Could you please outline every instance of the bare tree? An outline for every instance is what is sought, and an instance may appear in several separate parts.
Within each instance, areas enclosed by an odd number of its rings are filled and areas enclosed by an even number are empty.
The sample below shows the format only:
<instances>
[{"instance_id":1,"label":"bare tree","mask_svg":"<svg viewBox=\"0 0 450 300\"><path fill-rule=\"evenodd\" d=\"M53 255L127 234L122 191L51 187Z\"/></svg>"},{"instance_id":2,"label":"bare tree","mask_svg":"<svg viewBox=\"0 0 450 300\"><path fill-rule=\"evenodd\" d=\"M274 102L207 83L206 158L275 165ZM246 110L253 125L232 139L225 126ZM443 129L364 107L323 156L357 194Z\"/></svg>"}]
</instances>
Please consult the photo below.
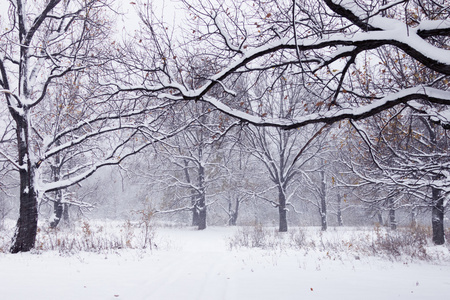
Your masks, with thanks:
<instances>
[{"instance_id":1,"label":"bare tree","mask_svg":"<svg viewBox=\"0 0 450 300\"><path fill-rule=\"evenodd\" d=\"M319 150L312 142L324 129L308 128L301 130L285 130L281 128L249 126L247 130L247 138L245 144L252 155L263 164L270 180L275 185L267 190L277 190L275 200L259 194L261 198L266 200L279 210L279 231L285 233L288 229L287 218L288 206L295 207L292 199L301 185L299 181L300 168L315 156ZM314 97L299 84L296 78L292 79L283 74L279 74L281 81L271 86L271 90L267 91L264 78L260 78L259 100L251 104L261 114L274 118L294 118L299 112L309 108L303 104L304 99Z\"/></svg>"},{"instance_id":2,"label":"bare tree","mask_svg":"<svg viewBox=\"0 0 450 300\"><path fill-rule=\"evenodd\" d=\"M439 120L422 110L417 110L417 106L427 106L428 110L437 111L446 110L446 106L438 103L413 102L406 106L395 107L368 120L359 124L353 124L368 149L367 155L361 156L374 161L366 165L371 166L373 170L363 172L364 181L383 186L380 190L384 191L376 201L389 212L389 222L392 229L396 229L397 223L395 211L399 208L409 206L413 215L418 207L432 207L432 217L433 241L437 244L444 244L444 231L443 226L448 186L445 182L448 169L447 149L448 141L447 132L442 128L447 126L438 126ZM368 92L372 90L388 91L406 89L411 86L432 86L438 89L445 90L449 88L441 74L422 65L397 49L390 47L385 47L384 51L380 50L370 58L378 61L377 66L369 68L365 67L359 73L359 82L362 90ZM433 13L429 11L420 11L412 16L414 23L425 17L421 14ZM445 45L445 37L436 37L429 41L435 45ZM374 64L369 61L367 65Z\"/></svg>"},{"instance_id":3,"label":"bare tree","mask_svg":"<svg viewBox=\"0 0 450 300\"><path fill-rule=\"evenodd\" d=\"M108 66L113 68L114 42L108 42L110 27L108 19L109 8L107 1L92 1L78 2L54 0L44 3L19 1L9 1L7 32L3 33L1 41L0 80L1 92L5 99L9 113L14 122L17 157L12 153L1 153L18 172L20 181L20 212L11 252L28 251L34 247L38 216L38 201L50 193L59 191L76 184L90 176L101 167L118 164L126 158L166 136L164 132L155 130L164 119L157 117L169 103L162 101L155 105L153 99L136 94L125 97L115 95L100 85L101 72ZM55 171L54 167L60 168L64 161L64 174ZM68 88L60 88L65 84Z\"/></svg>"},{"instance_id":4,"label":"bare tree","mask_svg":"<svg viewBox=\"0 0 450 300\"><path fill-rule=\"evenodd\" d=\"M264 3L239 1L230 5L207 2L185 2L193 25L191 31L184 33L192 38L180 46L167 43L158 54L165 61L161 68L156 65L145 68L149 73L142 85L129 85L126 90L141 90L174 100L194 100L208 102L226 114L259 126L271 125L288 129L301 127L313 123L330 123L349 118L355 120L366 118L394 106L424 100L435 103L448 104L449 96L445 89L424 85L417 85L389 92L376 90L362 91L352 83L361 60L372 51L389 45L441 75L437 80L442 82L450 73L450 62L446 60L448 53L444 43L437 44L429 41L450 34L449 11L443 2L434 1L429 4L433 9L423 6L421 1L408 1L408 9L403 9L407 1L396 1L387 4L383 1L372 2L323 0L319 1L270 1ZM271 73L273 68L303 78L306 87L310 84L320 85L322 89L314 89L319 96L305 102L316 104L319 108L291 118L268 117L264 115L247 111L245 105L241 106L231 100L217 99L212 92L217 93L216 86L232 96L238 78L256 81L262 73ZM194 61L208 61L211 65L208 72L198 73L180 62L183 56L189 56L191 49L196 49ZM424 19L411 21L410 9L425 9ZM194 86L189 85L189 79L193 76L202 77L202 83ZM442 123L447 122L443 116L429 111L429 115L435 117ZM164 36L154 35L161 45ZM426 110L426 106L413 105L417 109ZM274 76L273 81L280 80L279 76Z\"/></svg>"},{"instance_id":5,"label":"bare tree","mask_svg":"<svg viewBox=\"0 0 450 300\"><path fill-rule=\"evenodd\" d=\"M219 204L228 216L228 225L233 226L237 226L237 221L243 210L243 204L254 198L261 190L264 185L265 181L261 179L261 175L265 173L261 168L259 162L253 158L252 154L247 151L247 146L243 143L245 131L239 129L234 131L225 153L224 154L224 164L227 171L227 175L221 187L222 191L221 199L225 200L225 206L220 201Z\"/></svg>"},{"instance_id":6,"label":"bare tree","mask_svg":"<svg viewBox=\"0 0 450 300\"><path fill-rule=\"evenodd\" d=\"M449 8L445 1L386 1L351 1L324 0L320 1L271 1L259 2L235 1L231 4L219 3L212 1L184 1L191 26L184 31L185 40L178 43L168 39L164 25L158 32L156 24L146 40L161 46L153 56L159 63L132 66L137 70L148 73L140 84L128 84L121 87L123 91L140 91L163 98L179 101L200 101L209 103L225 114L257 126L273 126L284 129L300 128L310 124L324 123L329 124L345 119L362 120L394 107L400 110L407 106L445 128L450 127L446 106L450 103L448 78L450 71L448 40L450 33ZM300 113L286 116L272 115L263 110L252 109L261 97L259 82L261 78L271 78L264 83L267 92L271 91L282 80L296 76L312 97L303 98L298 106L304 105L305 109ZM419 69L435 73L434 81L422 82L408 82L407 77L398 77L377 67L378 62L375 58L378 51L387 55L396 52L420 65ZM240 93L235 87L243 81L247 82L246 98L239 98ZM199 61L208 62L208 70L195 68ZM399 80L407 84L394 86L383 84ZM384 79L383 83L367 75L369 73ZM448 176L435 177L436 185ZM193 78L202 78L192 85ZM433 104L444 105L437 110ZM228 97L217 96L224 94Z\"/></svg>"},{"instance_id":7,"label":"bare tree","mask_svg":"<svg viewBox=\"0 0 450 300\"><path fill-rule=\"evenodd\" d=\"M192 211L192 225L197 226L200 231L207 227L207 208L216 201L221 191L222 182L226 177L227 172L224 163L224 152L227 152L225 144L222 137L237 124L217 116L211 109L209 105L204 104L196 105L188 103L173 110L173 122L170 126L178 127L185 123L189 125L185 130L159 146L157 151L164 166L157 175L158 179L168 192L166 194L168 199L162 203L157 213L171 213L183 211Z\"/></svg>"}]
</instances>

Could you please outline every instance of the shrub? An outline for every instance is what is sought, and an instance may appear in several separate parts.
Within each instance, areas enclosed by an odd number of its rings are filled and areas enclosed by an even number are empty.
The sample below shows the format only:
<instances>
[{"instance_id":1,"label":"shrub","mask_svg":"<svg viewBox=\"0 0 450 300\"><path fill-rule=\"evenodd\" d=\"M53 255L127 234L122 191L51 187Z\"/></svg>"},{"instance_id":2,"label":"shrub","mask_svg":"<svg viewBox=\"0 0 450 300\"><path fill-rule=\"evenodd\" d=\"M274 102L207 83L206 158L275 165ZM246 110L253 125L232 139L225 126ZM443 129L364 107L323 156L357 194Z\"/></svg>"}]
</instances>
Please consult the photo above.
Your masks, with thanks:
<instances>
[{"instance_id":1,"label":"shrub","mask_svg":"<svg viewBox=\"0 0 450 300\"><path fill-rule=\"evenodd\" d=\"M235 235L230 238L229 243L230 249L243 247L248 248L275 249L298 248L302 248L307 245L305 232L300 228L292 229L287 233L281 233L274 229L265 228L264 226L259 223L249 226L239 228L235 234Z\"/></svg>"},{"instance_id":2,"label":"shrub","mask_svg":"<svg viewBox=\"0 0 450 300\"><path fill-rule=\"evenodd\" d=\"M268 246L268 242L270 233L268 229L265 228L259 223L252 226L247 226L239 228L235 235L229 239L230 249L235 248L243 247L250 248L265 248Z\"/></svg>"},{"instance_id":3,"label":"shrub","mask_svg":"<svg viewBox=\"0 0 450 300\"><path fill-rule=\"evenodd\" d=\"M134 223L130 221L126 221L125 223L111 222L92 223L85 220L80 223L74 224L71 229L63 227L52 229L47 226L39 226L35 249L37 251L48 251L46 250L58 251L62 254L72 254L83 251L88 252L109 252L121 249L144 249L148 246L147 242L150 236L153 238L155 234L153 227L143 226L139 223ZM144 240L144 245L141 241Z\"/></svg>"},{"instance_id":4,"label":"shrub","mask_svg":"<svg viewBox=\"0 0 450 300\"><path fill-rule=\"evenodd\" d=\"M423 259L428 259L429 257L426 250L426 247L431 236L430 230L427 228L419 226L413 227L400 228L396 230L389 230L385 231L378 226L375 229L375 237L372 243L372 250L374 254L388 256L386 257L395 258L404 255L414 258Z\"/></svg>"}]
</instances>

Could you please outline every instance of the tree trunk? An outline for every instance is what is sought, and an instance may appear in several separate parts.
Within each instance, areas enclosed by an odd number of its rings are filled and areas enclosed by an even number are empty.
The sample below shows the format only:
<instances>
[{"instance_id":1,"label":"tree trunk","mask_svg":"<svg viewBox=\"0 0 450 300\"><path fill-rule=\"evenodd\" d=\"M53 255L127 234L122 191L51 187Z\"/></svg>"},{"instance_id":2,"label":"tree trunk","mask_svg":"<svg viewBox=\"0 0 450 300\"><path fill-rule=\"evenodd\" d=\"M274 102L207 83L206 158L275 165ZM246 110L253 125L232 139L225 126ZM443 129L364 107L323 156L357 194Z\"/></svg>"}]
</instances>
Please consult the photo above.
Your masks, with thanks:
<instances>
[{"instance_id":1,"label":"tree trunk","mask_svg":"<svg viewBox=\"0 0 450 300\"><path fill-rule=\"evenodd\" d=\"M64 204L63 215L63 219L65 224L69 224L70 217L69 213L69 209L70 205L66 203Z\"/></svg>"},{"instance_id":2,"label":"tree trunk","mask_svg":"<svg viewBox=\"0 0 450 300\"><path fill-rule=\"evenodd\" d=\"M199 211L198 222L198 230L202 230L206 229L206 206L202 206Z\"/></svg>"},{"instance_id":3,"label":"tree trunk","mask_svg":"<svg viewBox=\"0 0 450 300\"><path fill-rule=\"evenodd\" d=\"M192 226L198 226L199 224L199 212L198 205L197 201L194 201L192 212Z\"/></svg>"},{"instance_id":4,"label":"tree trunk","mask_svg":"<svg viewBox=\"0 0 450 300\"><path fill-rule=\"evenodd\" d=\"M325 175L325 171L322 169L320 172L321 176L321 180L320 201L320 208L319 210L321 218L321 230L326 232L327 228L327 212L326 193L326 186ZM324 165L323 161L321 165Z\"/></svg>"},{"instance_id":5,"label":"tree trunk","mask_svg":"<svg viewBox=\"0 0 450 300\"><path fill-rule=\"evenodd\" d=\"M50 227L53 229L55 229L58 225L59 224L63 214L64 206L60 198L57 198L55 202L54 203L53 214L53 218L50 223ZM61 191L57 191L56 193L61 195ZM60 197L60 195L57 195L57 197Z\"/></svg>"},{"instance_id":6,"label":"tree trunk","mask_svg":"<svg viewBox=\"0 0 450 300\"><path fill-rule=\"evenodd\" d=\"M10 250L12 253L25 252L29 251L34 247L37 233L38 212L37 195L34 186L35 166L31 162L29 152L29 133L28 122L25 116L29 113L24 111L24 115L15 119L17 127L16 131L18 143L18 163L21 167L19 171L20 183L20 201L19 218L17 222L15 234L13 238L13 244Z\"/></svg>"},{"instance_id":7,"label":"tree trunk","mask_svg":"<svg viewBox=\"0 0 450 300\"><path fill-rule=\"evenodd\" d=\"M341 203L342 203L341 198L341 196L338 192L337 197L337 218L338 226L343 226L342 210Z\"/></svg>"},{"instance_id":8,"label":"tree trunk","mask_svg":"<svg viewBox=\"0 0 450 300\"><path fill-rule=\"evenodd\" d=\"M436 188L432 187L432 240L435 245L442 245L445 243L444 220L444 199L440 190ZM428 128L430 136L431 146L431 151L435 152L437 147L436 134L434 128L434 124L428 122L425 124L429 124ZM440 175L436 175L431 178L434 180L438 180L440 177Z\"/></svg>"},{"instance_id":9,"label":"tree trunk","mask_svg":"<svg viewBox=\"0 0 450 300\"><path fill-rule=\"evenodd\" d=\"M53 214L53 218L50 223L50 227L54 229L55 228L57 227L60 222L61 219L63 214L64 206L62 202L63 198L63 194L62 190L57 190L54 192L55 196L54 209ZM51 167L53 175L53 180L56 182L60 180L61 176L61 162L60 155L56 153L54 160L52 167ZM58 139L55 143L56 147L60 145L60 141Z\"/></svg>"},{"instance_id":10,"label":"tree trunk","mask_svg":"<svg viewBox=\"0 0 450 300\"><path fill-rule=\"evenodd\" d=\"M395 230L397 229L396 212L394 209L390 209L389 212L389 220L390 228L391 230Z\"/></svg>"},{"instance_id":11,"label":"tree trunk","mask_svg":"<svg viewBox=\"0 0 450 300\"><path fill-rule=\"evenodd\" d=\"M382 226L384 225L383 215L382 215L381 211L377 211L376 213L378 220L379 225Z\"/></svg>"},{"instance_id":12,"label":"tree trunk","mask_svg":"<svg viewBox=\"0 0 450 300\"><path fill-rule=\"evenodd\" d=\"M229 222L229 226L236 226L237 222L237 212L233 212L230 217Z\"/></svg>"},{"instance_id":13,"label":"tree trunk","mask_svg":"<svg viewBox=\"0 0 450 300\"><path fill-rule=\"evenodd\" d=\"M206 228L206 216L207 212L206 201L206 197L205 193L206 193L204 168L201 164L199 167L199 175L198 179L200 192L199 190L199 199L197 203L198 207L198 230L202 230Z\"/></svg>"},{"instance_id":14,"label":"tree trunk","mask_svg":"<svg viewBox=\"0 0 450 300\"><path fill-rule=\"evenodd\" d=\"M20 205L19 218L17 222L15 234L13 240L13 244L10 250L11 253L26 252L31 250L35 246L35 242L37 233L37 223L38 219L37 200L36 194L33 188L27 192L23 192L22 185L21 183Z\"/></svg>"},{"instance_id":15,"label":"tree trunk","mask_svg":"<svg viewBox=\"0 0 450 300\"><path fill-rule=\"evenodd\" d=\"M199 222L199 215L198 202L197 198L198 198L196 191L193 189L191 189L191 204L193 208L192 209L192 226L198 226ZM185 158L184 163L184 171L187 183L191 185L191 179L188 168L189 167L189 163Z\"/></svg>"},{"instance_id":16,"label":"tree trunk","mask_svg":"<svg viewBox=\"0 0 450 300\"><path fill-rule=\"evenodd\" d=\"M433 205L432 210L432 233L433 237L432 237L434 245L442 245L445 243L444 220L444 200L441 196L441 190L434 188L432 188Z\"/></svg>"},{"instance_id":17,"label":"tree trunk","mask_svg":"<svg viewBox=\"0 0 450 300\"><path fill-rule=\"evenodd\" d=\"M53 218L50 223L50 227L53 229L57 227L60 223L62 219L63 220L65 225L69 224L69 211L68 213L69 208L69 204L65 203L62 203L62 194L61 190L56 192L59 193L57 200L60 200L55 202L54 203L53 214Z\"/></svg>"},{"instance_id":18,"label":"tree trunk","mask_svg":"<svg viewBox=\"0 0 450 300\"><path fill-rule=\"evenodd\" d=\"M238 215L239 207L240 203L239 198L236 198L235 207L234 211L232 208L232 204L230 201L229 206L229 216L230 214L229 222L229 226L236 226Z\"/></svg>"},{"instance_id":19,"label":"tree trunk","mask_svg":"<svg viewBox=\"0 0 450 300\"><path fill-rule=\"evenodd\" d=\"M394 202L392 198L390 198L388 199L389 211L389 222L391 230L396 230L397 228L396 213L394 205Z\"/></svg>"},{"instance_id":20,"label":"tree trunk","mask_svg":"<svg viewBox=\"0 0 450 300\"><path fill-rule=\"evenodd\" d=\"M287 232L288 230L287 217L286 198L285 193L282 187L279 187L279 207L278 205L279 211L279 232Z\"/></svg>"}]
</instances>

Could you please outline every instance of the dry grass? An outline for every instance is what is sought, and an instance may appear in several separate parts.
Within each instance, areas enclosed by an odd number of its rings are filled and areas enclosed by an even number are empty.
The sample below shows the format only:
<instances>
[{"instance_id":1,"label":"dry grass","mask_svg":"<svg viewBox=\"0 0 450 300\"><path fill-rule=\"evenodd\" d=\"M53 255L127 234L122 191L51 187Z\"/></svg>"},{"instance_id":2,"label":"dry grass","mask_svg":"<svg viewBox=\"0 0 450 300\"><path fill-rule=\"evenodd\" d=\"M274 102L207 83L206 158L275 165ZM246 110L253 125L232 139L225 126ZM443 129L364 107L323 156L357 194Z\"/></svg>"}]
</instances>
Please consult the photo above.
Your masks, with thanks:
<instances>
[{"instance_id":1,"label":"dry grass","mask_svg":"<svg viewBox=\"0 0 450 300\"><path fill-rule=\"evenodd\" d=\"M329 257L338 258L349 255L359 259L365 256L373 256L391 260L433 260L446 259L450 261L450 257L441 257L442 252L433 251L434 247L431 242L431 229L424 227L408 227L391 230L377 226L373 228L341 228L331 229L327 232L323 232L316 228L291 228L288 233L279 233L273 228L266 228L258 224L244 227L237 230L234 236L229 239L229 249L250 248L255 248L279 250L294 249L302 250L306 252L315 251L326 253ZM448 244L443 249L448 252L450 248Z\"/></svg>"}]
</instances>

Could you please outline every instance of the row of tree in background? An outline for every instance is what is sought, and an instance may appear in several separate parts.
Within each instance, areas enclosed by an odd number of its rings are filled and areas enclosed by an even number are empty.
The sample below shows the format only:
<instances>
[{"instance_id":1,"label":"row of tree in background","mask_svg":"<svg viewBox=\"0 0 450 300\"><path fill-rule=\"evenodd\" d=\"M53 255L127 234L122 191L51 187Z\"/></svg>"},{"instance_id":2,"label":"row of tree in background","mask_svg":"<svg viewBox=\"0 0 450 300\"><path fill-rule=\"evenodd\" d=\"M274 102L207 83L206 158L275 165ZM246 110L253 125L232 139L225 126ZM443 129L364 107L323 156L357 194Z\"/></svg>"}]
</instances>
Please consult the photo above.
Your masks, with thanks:
<instances>
[{"instance_id":1,"label":"row of tree in background","mask_svg":"<svg viewBox=\"0 0 450 300\"><path fill-rule=\"evenodd\" d=\"M119 40L115 28L117 2L105 0L71 1L52 0L46 1L2 0L8 9L0 18L0 91L2 95L2 118L0 152L2 166L0 187L5 196L12 193L16 181L20 208L11 252L28 251L34 247L40 206L50 204L54 207L49 226L56 227L62 218L68 218L68 207L91 208L96 201L93 190L85 188L83 182L97 172L109 166L117 166L123 175L140 184L147 200L159 214L191 212L193 225L206 229L208 209L219 206L231 224L236 224L244 202L278 209L280 231L288 231L288 215L300 211L301 203L310 203L319 213L322 229L326 230L329 211L336 214L338 226L343 224L343 210L362 205L376 217L388 210L391 229L397 226L396 210L408 211L413 221L422 209L432 209L433 243L444 244L444 219L450 185L447 133L450 124L449 60L450 8L447 0L346 1L338 0L232 1L181 1L184 22L175 26L158 17L150 2L133 3L142 25L130 36ZM7 208L3 203L0 211L4 216Z\"/></svg>"}]
</instances>

